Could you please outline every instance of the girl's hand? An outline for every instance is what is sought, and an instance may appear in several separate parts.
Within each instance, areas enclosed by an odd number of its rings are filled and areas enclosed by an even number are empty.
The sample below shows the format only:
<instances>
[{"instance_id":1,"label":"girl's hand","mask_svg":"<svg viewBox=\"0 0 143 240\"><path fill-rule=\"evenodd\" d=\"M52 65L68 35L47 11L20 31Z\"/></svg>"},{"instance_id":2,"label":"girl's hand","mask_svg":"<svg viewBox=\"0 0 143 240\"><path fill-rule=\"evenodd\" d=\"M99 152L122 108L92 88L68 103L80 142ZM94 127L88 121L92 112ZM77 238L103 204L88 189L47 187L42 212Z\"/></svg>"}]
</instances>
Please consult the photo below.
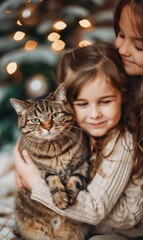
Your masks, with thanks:
<instances>
[{"instance_id":1,"label":"girl's hand","mask_svg":"<svg viewBox=\"0 0 143 240\"><path fill-rule=\"evenodd\" d=\"M18 149L19 143L19 139L16 144L14 149L14 153L16 169L16 183L18 187L26 187L30 189L34 188L34 187L38 182L41 178L40 172L36 166L32 161L27 151L23 149L22 156L21 155ZM23 156L23 158L21 157Z\"/></svg>"}]
</instances>

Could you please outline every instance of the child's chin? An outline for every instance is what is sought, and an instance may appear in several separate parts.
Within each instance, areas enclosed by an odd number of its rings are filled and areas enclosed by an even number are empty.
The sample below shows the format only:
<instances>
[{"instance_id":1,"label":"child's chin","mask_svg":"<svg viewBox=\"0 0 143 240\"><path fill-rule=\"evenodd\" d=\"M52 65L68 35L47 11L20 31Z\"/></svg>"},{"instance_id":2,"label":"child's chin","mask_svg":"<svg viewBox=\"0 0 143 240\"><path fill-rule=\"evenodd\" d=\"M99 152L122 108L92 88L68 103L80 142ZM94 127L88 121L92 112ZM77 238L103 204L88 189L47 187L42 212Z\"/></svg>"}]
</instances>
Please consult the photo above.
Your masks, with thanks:
<instances>
[{"instance_id":1,"label":"child's chin","mask_svg":"<svg viewBox=\"0 0 143 240\"><path fill-rule=\"evenodd\" d=\"M88 134L89 134L93 137L101 137L105 135L106 135L106 131L99 131L101 132L97 131L91 131L93 132L88 132Z\"/></svg>"}]
</instances>

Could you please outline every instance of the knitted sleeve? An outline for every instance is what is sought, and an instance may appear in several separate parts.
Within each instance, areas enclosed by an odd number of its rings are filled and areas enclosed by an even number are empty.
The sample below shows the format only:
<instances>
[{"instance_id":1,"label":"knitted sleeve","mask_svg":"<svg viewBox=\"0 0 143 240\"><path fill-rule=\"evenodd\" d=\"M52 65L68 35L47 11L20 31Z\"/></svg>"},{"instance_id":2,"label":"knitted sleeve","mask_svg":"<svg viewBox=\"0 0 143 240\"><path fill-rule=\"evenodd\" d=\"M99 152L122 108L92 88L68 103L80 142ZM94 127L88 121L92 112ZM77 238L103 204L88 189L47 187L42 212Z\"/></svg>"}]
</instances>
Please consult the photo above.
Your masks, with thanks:
<instances>
[{"instance_id":1,"label":"knitted sleeve","mask_svg":"<svg viewBox=\"0 0 143 240\"><path fill-rule=\"evenodd\" d=\"M126 229L130 228L134 226L142 219L143 219L143 192L141 188L141 186L143 183L143 179L136 179L134 183L130 181L126 188L124 192L121 196L112 210L104 222L106 224L115 228L122 229Z\"/></svg>"},{"instance_id":2,"label":"knitted sleeve","mask_svg":"<svg viewBox=\"0 0 143 240\"><path fill-rule=\"evenodd\" d=\"M82 221L91 224L96 225L100 223L107 218L110 212L114 210L117 202L120 206L120 201L118 202L119 199L123 193L129 181L133 165L131 150L133 147L132 138L130 134L127 132L125 137L120 137L116 143L117 135L107 144L105 151L107 156L115 144L114 150L110 156L105 158L100 165L100 170L101 168L103 174L97 173L89 185L88 185L87 189L80 192L74 205L64 210L61 210L55 206L53 204L50 192L45 182L41 180L32 191L31 198L35 200L40 202L49 208L61 215L69 217L78 221ZM120 217L119 221L124 221Z\"/></svg>"}]
</instances>

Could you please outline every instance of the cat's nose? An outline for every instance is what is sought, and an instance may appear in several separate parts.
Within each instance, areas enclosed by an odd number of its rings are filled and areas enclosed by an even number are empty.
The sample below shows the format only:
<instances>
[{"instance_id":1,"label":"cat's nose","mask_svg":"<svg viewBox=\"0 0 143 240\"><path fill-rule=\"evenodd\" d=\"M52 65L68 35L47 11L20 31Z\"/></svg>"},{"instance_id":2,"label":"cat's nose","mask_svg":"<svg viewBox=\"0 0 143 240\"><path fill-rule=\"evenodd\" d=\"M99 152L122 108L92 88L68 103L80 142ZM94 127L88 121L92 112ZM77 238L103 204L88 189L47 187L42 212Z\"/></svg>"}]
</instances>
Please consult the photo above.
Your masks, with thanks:
<instances>
[{"instance_id":1,"label":"cat's nose","mask_svg":"<svg viewBox=\"0 0 143 240\"><path fill-rule=\"evenodd\" d=\"M43 122L42 125L43 128L49 131L52 127L52 121L50 120Z\"/></svg>"}]
</instances>

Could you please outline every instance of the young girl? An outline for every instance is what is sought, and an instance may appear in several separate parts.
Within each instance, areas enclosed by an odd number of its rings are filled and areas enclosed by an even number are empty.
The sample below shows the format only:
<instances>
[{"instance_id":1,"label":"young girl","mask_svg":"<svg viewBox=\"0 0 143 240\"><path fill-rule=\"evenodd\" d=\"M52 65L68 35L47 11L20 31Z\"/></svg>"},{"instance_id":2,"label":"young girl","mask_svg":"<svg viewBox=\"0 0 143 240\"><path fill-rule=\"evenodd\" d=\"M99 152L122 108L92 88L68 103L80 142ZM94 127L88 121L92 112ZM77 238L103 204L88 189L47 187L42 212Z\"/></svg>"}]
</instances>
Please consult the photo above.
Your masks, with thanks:
<instances>
[{"instance_id":1,"label":"young girl","mask_svg":"<svg viewBox=\"0 0 143 240\"><path fill-rule=\"evenodd\" d=\"M126 116L128 101L128 83L119 55L115 49L109 44L103 43L97 43L91 46L76 49L69 53L65 54L61 60L59 68L59 81L64 81L67 92L67 96L73 107L78 125L82 128L89 134L95 138L95 142L91 146L93 157L96 156L96 173L93 179L87 188L87 191L81 191L78 196L75 204L65 210L61 210L54 206L50 194L48 187L41 178L38 171L29 158L29 156L26 156L27 164L21 158L16 145L15 152L17 169L24 179L26 186L33 190L31 198L44 204L48 207L60 214L81 221L96 225L96 234L101 234L104 236L95 236L94 239L127 239L117 233L116 228L128 228L137 223L140 219L140 214L138 211L138 197L134 207L134 211L130 212L130 204L133 205L132 198L128 201L126 199L130 194L130 181L132 181L132 170L136 163L136 159L133 142L134 140L128 129L128 122L126 122ZM128 205L126 205L126 200Z\"/></svg>"},{"instance_id":2,"label":"young girl","mask_svg":"<svg viewBox=\"0 0 143 240\"><path fill-rule=\"evenodd\" d=\"M143 10L143 0L120 0L116 8L114 21L114 25L116 36L115 45L120 53L125 70L129 77L129 81L131 82L130 87L130 108L129 115L127 116L130 126L132 133L135 134L138 143L138 147L140 151L140 157L139 157L134 170L143 178L143 163L142 159L143 151L143 20L142 16ZM140 172L138 172L139 166L140 168Z\"/></svg>"}]
</instances>

